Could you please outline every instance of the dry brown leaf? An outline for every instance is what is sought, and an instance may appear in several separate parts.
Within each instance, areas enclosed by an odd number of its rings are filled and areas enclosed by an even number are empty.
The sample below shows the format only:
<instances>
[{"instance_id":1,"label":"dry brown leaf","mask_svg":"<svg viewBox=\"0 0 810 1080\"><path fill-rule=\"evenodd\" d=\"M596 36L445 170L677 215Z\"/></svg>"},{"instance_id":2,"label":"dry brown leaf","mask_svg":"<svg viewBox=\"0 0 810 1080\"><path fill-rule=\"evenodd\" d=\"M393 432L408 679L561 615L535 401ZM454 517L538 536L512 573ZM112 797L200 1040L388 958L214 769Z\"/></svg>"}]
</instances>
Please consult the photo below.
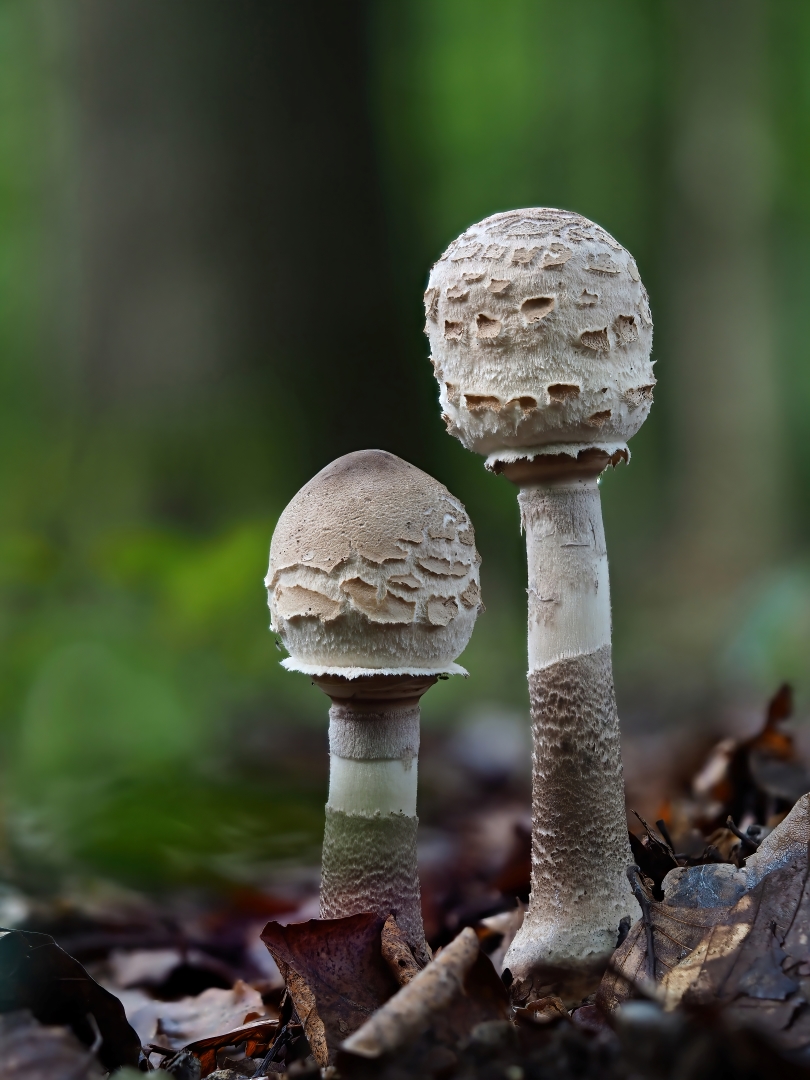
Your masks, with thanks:
<instances>
[{"instance_id":1,"label":"dry brown leaf","mask_svg":"<svg viewBox=\"0 0 810 1080\"><path fill-rule=\"evenodd\" d=\"M496 971L502 970L504 958L524 920L527 905L518 900L516 907L506 912L484 918L475 927L479 940L482 944L492 937L501 938L495 948L486 950Z\"/></svg>"},{"instance_id":2,"label":"dry brown leaf","mask_svg":"<svg viewBox=\"0 0 810 1080\"><path fill-rule=\"evenodd\" d=\"M217 1068L217 1051L225 1047L236 1046L245 1042L245 1057L254 1057L260 1053L264 1054L275 1039L279 1030L279 1021L275 1019L263 1019L242 1025L235 1029L216 1036L212 1036L192 1042L182 1049L193 1054L199 1059L202 1077L206 1077Z\"/></svg>"},{"instance_id":3,"label":"dry brown leaf","mask_svg":"<svg viewBox=\"0 0 810 1080\"><path fill-rule=\"evenodd\" d=\"M729 905L714 907L688 907L656 902L649 898L649 929L643 918L634 925L622 945L614 952L597 994L597 1004L604 1010L609 1011L635 995L636 988L643 985L648 991L654 982L660 982L698 946L710 929L727 918ZM654 964L649 963L647 942L651 930L654 949Z\"/></svg>"},{"instance_id":4,"label":"dry brown leaf","mask_svg":"<svg viewBox=\"0 0 810 1080\"><path fill-rule=\"evenodd\" d=\"M515 1009L514 1014L516 1023L520 1025L528 1023L532 1025L552 1023L570 1019L568 1011L562 999L555 995L549 995L537 999L526 1006Z\"/></svg>"},{"instance_id":5,"label":"dry brown leaf","mask_svg":"<svg viewBox=\"0 0 810 1080\"><path fill-rule=\"evenodd\" d=\"M199 995L174 1002L153 1001L151 1013L157 1020L154 1037L148 1039L178 1050L191 1043L229 1031L241 1025L248 1013L263 1014L265 1010L260 993L239 979L231 990L209 988ZM138 1023L145 1026L146 1018L145 1014L138 1017Z\"/></svg>"},{"instance_id":6,"label":"dry brown leaf","mask_svg":"<svg viewBox=\"0 0 810 1080\"><path fill-rule=\"evenodd\" d=\"M674 1007L689 990L710 978L706 965L711 965L711 986L719 985L720 963L729 964L758 918L786 928L784 906L795 912L799 904L796 878L807 873L810 832L810 794L801 798L788 815L761 844L759 850L747 860L744 872L722 865L676 869L667 876L665 902L649 901L649 927L642 918L631 930L625 942L616 951L598 992L600 1005L609 1010L633 995L635 987L646 982L663 983L668 1008ZM759 932L744 951L749 965L759 960L764 973L771 942ZM647 942L651 933L654 947L655 965L649 964ZM734 904L729 901L739 893L740 879L749 887ZM799 919L797 926L807 925L807 918Z\"/></svg>"},{"instance_id":7,"label":"dry brown leaf","mask_svg":"<svg viewBox=\"0 0 810 1080\"><path fill-rule=\"evenodd\" d=\"M807 848L810 841L810 792L798 800L785 818L759 845L757 851L747 858L745 866L749 887L753 887L768 874L794 860L806 856Z\"/></svg>"},{"instance_id":8,"label":"dry brown leaf","mask_svg":"<svg viewBox=\"0 0 810 1080\"><path fill-rule=\"evenodd\" d=\"M381 954L398 984L403 986L410 982L420 970L420 966L414 956L405 936L398 926L393 915L390 915L383 926L381 934Z\"/></svg>"},{"instance_id":9,"label":"dry brown leaf","mask_svg":"<svg viewBox=\"0 0 810 1080\"><path fill-rule=\"evenodd\" d=\"M796 967L807 954L806 935L810 922L810 899L807 895L808 866L805 857L771 873L729 910L725 927L741 929L736 933L718 924L706 937L705 957L688 986L684 986L682 996L685 1003L700 1004L732 1002L746 997L754 1001L784 1001L799 989L799 984L784 973L782 965L790 958ZM741 940L729 948L729 939L735 935ZM800 956L792 956L797 944Z\"/></svg>"},{"instance_id":10,"label":"dry brown leaf","mask_svg":"<svg viewBox=\"0 0 810 1080\"><path fill-rule=\"evenodd\" d=\"M663 881L664 902L671 906L691 908L730 907L738 901L747 890L748 883L745 871L729 863L717 863L675 868L669 872Z\"/></svg>"},{"instance_id":11,"label":"dry brown leaf","mask_svg":"<svg viewBox=\"0 0 810 1080\"><path fill-rule=\"evenodd\" d=\"M442 1016L438 1018L436 1027L437 1039L455 1045L459 1039L468 1035L476 1025L491 1021L503 1021L509 1017L509 994L490 959L483 951L479 951L472 966L464 980L463 995L456 998Z\"/></svg>"},{"instance_id":12,"label":"dry brown leaf","mask_svg":"<svg viewBox=\"0 0 810 1080\"><path fill-rule=\"evenodd\" d=\"M269 922L261 936L283 974L316 1061L323 1067L331 1061L343 1040L354 1032L399 988L382 954L381 935L385 920L373 913L362 913L341 919L317 920L283 926L275 922Z\"/></svg>"},{"instance_id":13,"label":"dry brown leaf","mask_svg":"<svg viewBox=\"0 0 810 1080\"><path fill-rule=\"evenodd\" d=\"M344 1052L372 1060L414 1042L429 1026L436 1041L453 1045L477 1024L487 1020L505 1019L509 1012L506 990L488 958L480 950L475 932L467 927L450 944L344 1043Z\"/></svg>"},{"instance_id":14,"label":"dry brown leaf","mask_svg":"<svg viewBox=\"0 0 810 1080\"><path fill-rule=\"evenodd\" d=\"M137 1066L140 1055L140 1043L137 1033L129 1023L121 1000L94 980L77 960L61 948L50 935L31 931L0 929L0 1013L28 1010L41 1024L69 1026L80 1041L89 1047L100 1034L99 1061L110 1070L127 1065Z\"/></svg>"},{"instance_id":15,"label":"dry brown leaf","mask_svg":"<svg viewBox=\"0 0 810 1080\"><path fill-rule=\"evenodd\" d=\"M810 899L807 850L784 865L779 863L798 829L795 819L773 846L775 867L732 906L724 908L674 908L663 903L649 905L655 957L655 976L665 1008L670 1011L680 1005L703 1006L723 1005L738 1022L759 1027L792 1051L810 1047ZM616 953L598 994L600 1007L610 1009L627 999L648 974L647 930L643 920L635 925L627 941ZM685 956L680 950L689 945Z\"/></svg>"}]
</instances>

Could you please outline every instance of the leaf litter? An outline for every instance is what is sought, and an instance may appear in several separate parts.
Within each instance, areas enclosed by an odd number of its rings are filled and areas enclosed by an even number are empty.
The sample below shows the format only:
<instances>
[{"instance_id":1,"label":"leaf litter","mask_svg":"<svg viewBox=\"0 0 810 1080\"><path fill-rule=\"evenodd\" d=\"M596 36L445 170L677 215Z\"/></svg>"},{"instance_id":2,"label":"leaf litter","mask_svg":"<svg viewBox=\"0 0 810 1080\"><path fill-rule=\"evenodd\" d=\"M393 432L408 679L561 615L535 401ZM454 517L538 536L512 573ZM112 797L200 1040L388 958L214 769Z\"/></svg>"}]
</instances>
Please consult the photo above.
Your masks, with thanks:
<instances>
[{"instance_id":1,"label":"leaf litter","mask_svg":"<svg viewBox=\"0 0 810 1080\"><path fill-rule=\"evenodd\" d=\"M229 1080L250 1076L410 1078L669 1078L682 1080L810 1077L810 776L783 724L793 711L791 690L783 686L771 701L762 729L750 738L721 738L684 785L671 784L652 824L639 815L630 816L633 865L627 871L643 917L626 927L597 993L574 1006L551 996L512 1007L502 959L525 911L530 867L524 779L454 784L451 761L442 782L455 795L453 811L426 799L428 851L423 876L425 923L436 956L422 968L391 917L364 913L337 920L308 919L315 897L311 885L284 897L266 889L246 890L235 902L145 906L136 914L73 910L59 897L50 908L32 902L28 924L0 936L0 1078L13 1080L83 1080L118 1069L121 1080L155 1069L177 1078Z\"/></svg>"}]
</instances>

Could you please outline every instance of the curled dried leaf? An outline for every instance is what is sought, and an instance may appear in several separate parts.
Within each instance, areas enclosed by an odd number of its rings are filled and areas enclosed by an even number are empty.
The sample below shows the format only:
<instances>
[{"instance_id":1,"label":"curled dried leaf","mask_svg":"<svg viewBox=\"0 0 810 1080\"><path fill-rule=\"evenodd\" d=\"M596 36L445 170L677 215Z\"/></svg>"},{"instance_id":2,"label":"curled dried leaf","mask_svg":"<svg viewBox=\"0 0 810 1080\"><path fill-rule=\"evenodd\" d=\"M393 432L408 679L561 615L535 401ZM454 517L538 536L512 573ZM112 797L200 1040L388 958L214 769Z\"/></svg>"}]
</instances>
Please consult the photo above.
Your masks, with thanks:
<instances>
[{"instance_id":1,"label":"curled dried leaf","mask_svg":"<svg viewBox=\"0 0 810 1080\"><path fill-rule=\"evenodd\" d=\"M316 920L283 926L275 922L268 923L261 937L282 972L316 1061L323 1067L330 1063L342 1041L358 1029L397 990L397 984L381 952L381 933L386 920L372 913L363 913L340 919Z\"/></svg>"},{"instance_id":2,"label":"curled dried leaf","mask_svg":"<svg viewBox=\"0 0 810 1080\"><path fill-rule=\"evenodd\" d=\"M450 944L344 1043L344 1050L353 1055L373 1059L394 1051L414 1041L430 1026L435 1034L444 1026L446 1035L453 1039L471 1030L476 1024L486 1020L506 1018L508 1009L505 989L488 958L480 951L476 934L471 928L465 928Z\"/></svg>"}]
</instances>

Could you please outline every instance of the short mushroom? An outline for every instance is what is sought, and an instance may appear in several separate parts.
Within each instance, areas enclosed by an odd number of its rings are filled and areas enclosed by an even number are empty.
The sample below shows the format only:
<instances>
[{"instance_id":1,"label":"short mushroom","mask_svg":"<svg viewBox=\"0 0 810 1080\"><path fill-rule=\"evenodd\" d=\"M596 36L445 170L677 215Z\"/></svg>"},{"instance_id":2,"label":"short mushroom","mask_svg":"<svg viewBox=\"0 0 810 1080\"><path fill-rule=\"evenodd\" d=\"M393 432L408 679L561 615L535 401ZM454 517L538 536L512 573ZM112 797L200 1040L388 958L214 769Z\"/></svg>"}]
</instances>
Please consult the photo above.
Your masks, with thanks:
<instances>
[{"instance_id":1,"label":"short mushroom","mask_svg":"<svg viewBox=\"0 0 810 1080\"><path fill-rule=\"evenodd\" d=\"M427 329L446 427L468 448L487 456L487 467L516 483L527 542L529 589L529 683L534 745L531 898L526 918L505 958L518 998L553 984L571 995L594 979L615 947L621 920L639 916L625 873L631 859L626 825L618 723L612 674L608 568L597 478L607 465L630 459L627 442L648 416L654 383L651 364L652 324L646 293L631 255L599 226L574 213L551 209L528 209L494 215L468 229L433 266L426 295ZM481 318L498 332L480 335ZM456 293L462 280L468 288L463 302Z\"/></svg>"},{"instance_id":2,"label":"short mushroom","mask_svg":"<svg viewBox=\"0 0 810 1080\"><path fill-rule=\"evenodd\" d=\"M393 913L419 960L428 959L422 923L416 857L416 799L421 695L442 675L466 672L454 662L469 641L480 606L479 563L472 526L463 505L437 480L388 452L372 450L349 454L331 463L300 490L281 515L272 539L267 585L272 629L279 633L291 657L282 662L287 669L307 673L330 698L330 782L322 863L321 916L332 919L370 910L384 916Z\"/></svg>"}]
</instances>

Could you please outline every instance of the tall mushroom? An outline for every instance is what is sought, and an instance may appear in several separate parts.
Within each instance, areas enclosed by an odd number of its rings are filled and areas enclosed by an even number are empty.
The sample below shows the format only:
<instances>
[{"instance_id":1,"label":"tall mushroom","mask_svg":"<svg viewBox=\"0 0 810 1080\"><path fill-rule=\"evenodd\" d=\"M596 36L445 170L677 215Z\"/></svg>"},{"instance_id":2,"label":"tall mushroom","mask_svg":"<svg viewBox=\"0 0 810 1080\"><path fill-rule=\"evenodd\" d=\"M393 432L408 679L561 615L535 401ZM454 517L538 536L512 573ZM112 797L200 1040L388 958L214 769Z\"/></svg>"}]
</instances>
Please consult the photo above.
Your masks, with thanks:
<instances>
[{"instance_id":1,"label":"tall mushroom","mask_svg":"<svg viewBox=\"0 0 810 1080\"><path fill-rule=\"evenodd\" d=\"M597 478L606 467L630 458L627 443L649 413L654 383L651 361L652 325L647 296L632 256L602 228L574 213L552 209L528 209L494 215L473 226L453 242L433 268L425 298L428 334L446 426L468 448L487 456L486 467L519 485L519 502L528 555L528 674L534 743L531 899L526 918L506 957L518 998L549 984L572 990L592 980L615 947L620 920L639 914L625 874L631 859L626 827L618 721L612 675L608 569Z\"/></svg>"},{"instance_id":2,"label":"tall mushroom","mask_svg":"<svg viewBox=\"0 0 810 1080\"><path fill-rule=\"evenodd\" d=\"M331 463L300 490L281 515L272 539L267 585L272 629L279 633L291 657L282 662L287 669L307 673L330 698L330 781L322 864L321 915L332 919L369 910L384 916L393 913L418 958L428 959L421 916L416 856L416 801L421 696L442 674L467 673L454 662L469 641L480 606L479 563L472 526L463 505L437 480L388 452L372 450L349 454Z\"/></svg>"}]
</instances>

